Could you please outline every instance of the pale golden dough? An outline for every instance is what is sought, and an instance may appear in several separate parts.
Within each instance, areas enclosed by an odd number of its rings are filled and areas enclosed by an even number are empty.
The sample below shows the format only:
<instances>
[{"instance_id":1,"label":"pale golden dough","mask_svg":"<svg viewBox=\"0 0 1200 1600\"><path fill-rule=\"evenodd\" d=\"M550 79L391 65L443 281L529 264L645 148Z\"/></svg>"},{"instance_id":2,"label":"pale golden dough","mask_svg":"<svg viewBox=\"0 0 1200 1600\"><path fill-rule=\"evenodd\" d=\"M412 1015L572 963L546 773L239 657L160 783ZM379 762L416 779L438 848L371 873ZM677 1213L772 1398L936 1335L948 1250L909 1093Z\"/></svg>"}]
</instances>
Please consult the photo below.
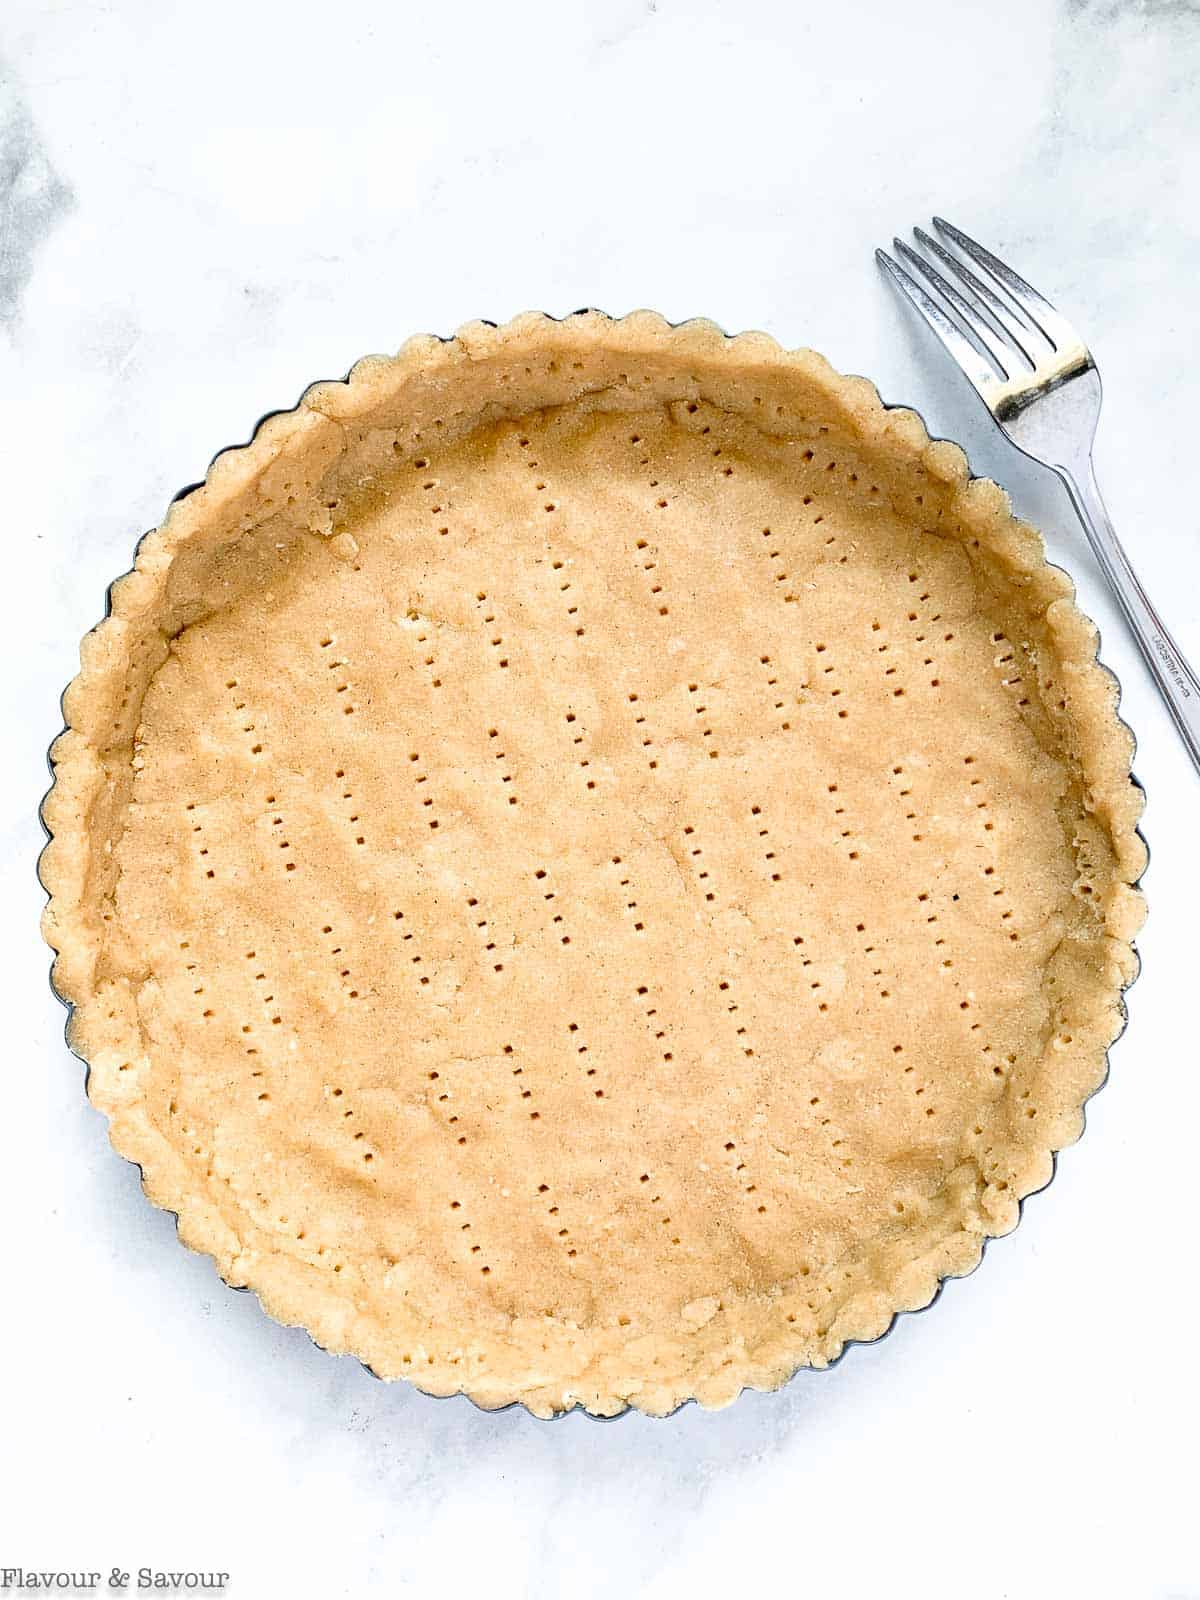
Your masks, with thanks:
<instances>
[{"instance_id":1,"label":"pale golden dough","mask_svg":"<svg viewBox=\"0 0 1200 1600\"><path fill-rule=\"evenodd\" d=\"M641 315L616 324L594 314L420 342L311 394L175 508L83 653L49 804L47 932L95 1098L156 1201L181 1212L181 1234L280 1317L436 1394L464 1389L482 1403L662 1412L692 1396L711 1406L832 1357L970 1266L1078 1131L1132 972L1142 852L1126 734L1069 587L993 485L966 482L961 456L812 356Z\"/></svg>"}]
</instances>

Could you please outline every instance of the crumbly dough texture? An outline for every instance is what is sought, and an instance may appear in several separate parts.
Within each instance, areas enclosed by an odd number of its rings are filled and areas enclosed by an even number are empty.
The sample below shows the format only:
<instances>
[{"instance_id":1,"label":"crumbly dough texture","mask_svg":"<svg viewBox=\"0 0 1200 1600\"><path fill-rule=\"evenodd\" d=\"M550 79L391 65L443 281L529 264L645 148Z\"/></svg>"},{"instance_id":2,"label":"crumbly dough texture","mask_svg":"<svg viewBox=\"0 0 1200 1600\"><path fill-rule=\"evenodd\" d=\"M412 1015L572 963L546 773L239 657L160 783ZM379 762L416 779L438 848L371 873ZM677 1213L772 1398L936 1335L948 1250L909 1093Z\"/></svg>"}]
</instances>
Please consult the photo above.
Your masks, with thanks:
<instances>
[{"instance_id":1,"label":"crumbly dough texture","mask_svg":"<svg viewBox=\"0 0 1200 1600\"><path fill-rule=\"evenodd\" d=\"M586 313L558 322L535 314L367 360L216 460L205 485L177 503L111 593L111 614L84 642L47 802L46 931L92 1097L155 1203L178 1212L180 1236L278 1317L389 1377L494 1405L665 1413L690 1396L711 1407L829 1361L971 1267L1079 1132L1133 977L1143 858L1129 736L1069 584L993 483L969 479L963 454L815 355L703 324Z\"/></svg>"}]
</instances>

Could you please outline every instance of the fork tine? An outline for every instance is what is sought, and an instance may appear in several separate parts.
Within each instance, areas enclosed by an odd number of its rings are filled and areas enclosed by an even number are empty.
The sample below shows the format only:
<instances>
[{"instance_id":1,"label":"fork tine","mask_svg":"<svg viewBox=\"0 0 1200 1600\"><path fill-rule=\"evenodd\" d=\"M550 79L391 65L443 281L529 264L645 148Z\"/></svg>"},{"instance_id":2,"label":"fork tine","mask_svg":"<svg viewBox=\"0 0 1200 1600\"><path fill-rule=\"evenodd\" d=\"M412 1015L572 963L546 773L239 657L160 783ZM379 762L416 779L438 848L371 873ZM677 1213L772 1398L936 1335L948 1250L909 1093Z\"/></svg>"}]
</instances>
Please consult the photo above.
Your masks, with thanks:
<instances>
[{"instance_id":1,"label":"fork tine","mask_svg":"<svg viewBox=\"0 0 1200 1600\"><path fill-rule=\"evenodd\" d=\"M918 242L960 280L964 282L983 304L984 311L989 314L1007 343L1015 347L1029 362L1031 366L1036 364L1028 347L1031 333L1041 332L1031 323L1019 320L1012 308L959 258L954 256L920 227L914 227L913 231Z\"/></svg>"},{"instance_id":2,"label":"fork tine","mask_svg":"<svg viewBox=\"0 0 1200 1600\"><path fill-rule=\"evenodd\" d=\"M952 358L985 401L989 391L998 383L997 375L960 330L909 273L882 249L876 249L876 260L912 304Z\"/></svg>"},{"instance_id":3,"label":"fork tine","mask_svg":"<svg viewBox=\"0 0 1200 1600\"><path fill-rule=\"evenodd\" d=\"M936 229L955 244L978 265L990 274L1056 349L1079 342L1076 333L1048 301L1004 262L943 218L935 216L933 222Z\"/></svg>"},{"instance_id":4,"label":"fork tine","mask_svg":"<svg viewBox=\"0 0 1200 1600\"><path fill-rule=\"evenodd\" d=\"M902 261L922 274L954 309L969 331L1005 379L1010 376L1010 358L1003 358L993 343L995 336L981 316L978 308L974 306L944 277L929 263L898 238L894 238L894 246Z\"/></svg>"}]
</instances>

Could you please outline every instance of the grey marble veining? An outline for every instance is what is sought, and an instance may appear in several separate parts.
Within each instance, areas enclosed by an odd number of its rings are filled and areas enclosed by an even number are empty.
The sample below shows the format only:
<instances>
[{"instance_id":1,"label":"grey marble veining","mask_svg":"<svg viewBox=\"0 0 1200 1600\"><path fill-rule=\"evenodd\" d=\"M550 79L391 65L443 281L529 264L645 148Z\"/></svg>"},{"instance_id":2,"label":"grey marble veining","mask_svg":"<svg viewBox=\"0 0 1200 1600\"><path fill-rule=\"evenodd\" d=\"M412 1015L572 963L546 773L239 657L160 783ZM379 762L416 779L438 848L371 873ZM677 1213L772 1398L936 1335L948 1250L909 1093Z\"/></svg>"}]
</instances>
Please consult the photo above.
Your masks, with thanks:
<instances>
[{"instance_id":1,"label":"grey marble veining","mask_svg":"<svg viewBox=\"0 0 1200 1600\"><path fill-rule=\"evenodd\" d=\"M0 60L0 320L8 321L18 315L22 291L33 270L37 249L71 205L71 190L56 174L40 141L34 121L13 69Z\"/></svg>"}]
</instances>

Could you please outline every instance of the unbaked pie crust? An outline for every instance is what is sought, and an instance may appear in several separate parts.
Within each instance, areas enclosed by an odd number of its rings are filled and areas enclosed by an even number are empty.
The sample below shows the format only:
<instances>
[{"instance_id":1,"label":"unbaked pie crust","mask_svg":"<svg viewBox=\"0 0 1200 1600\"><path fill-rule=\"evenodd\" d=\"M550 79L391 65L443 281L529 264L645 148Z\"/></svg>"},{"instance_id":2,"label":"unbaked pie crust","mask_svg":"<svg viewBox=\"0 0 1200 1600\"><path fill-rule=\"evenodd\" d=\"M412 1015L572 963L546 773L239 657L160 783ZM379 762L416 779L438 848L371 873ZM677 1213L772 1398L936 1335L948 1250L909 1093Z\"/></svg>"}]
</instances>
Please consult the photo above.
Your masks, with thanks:
<instances>
[{"instance_id":1,"label":"unbaked pie crust","mask_svg":"<svg viewBox=\"0 0 1200 1600\"><path fill-rule=\"evenodd\" d=\"M217 459L204 486L178 501L112 591L110 616L84 642L46 805L46 933L93 1099L154 1202L178 1213L180 1236L282 1321L432 1394L464 1391L482 1405L664 1414L690 1396L711 1407L829 1361L970 1268L1079 1132L1134 972L1143 854L1128 732L1069 583L992 482L970 479L962 452L815 355L701 324L585 313L559 322L534 314L366 360Z\"/></svg>"}]
</instances>

